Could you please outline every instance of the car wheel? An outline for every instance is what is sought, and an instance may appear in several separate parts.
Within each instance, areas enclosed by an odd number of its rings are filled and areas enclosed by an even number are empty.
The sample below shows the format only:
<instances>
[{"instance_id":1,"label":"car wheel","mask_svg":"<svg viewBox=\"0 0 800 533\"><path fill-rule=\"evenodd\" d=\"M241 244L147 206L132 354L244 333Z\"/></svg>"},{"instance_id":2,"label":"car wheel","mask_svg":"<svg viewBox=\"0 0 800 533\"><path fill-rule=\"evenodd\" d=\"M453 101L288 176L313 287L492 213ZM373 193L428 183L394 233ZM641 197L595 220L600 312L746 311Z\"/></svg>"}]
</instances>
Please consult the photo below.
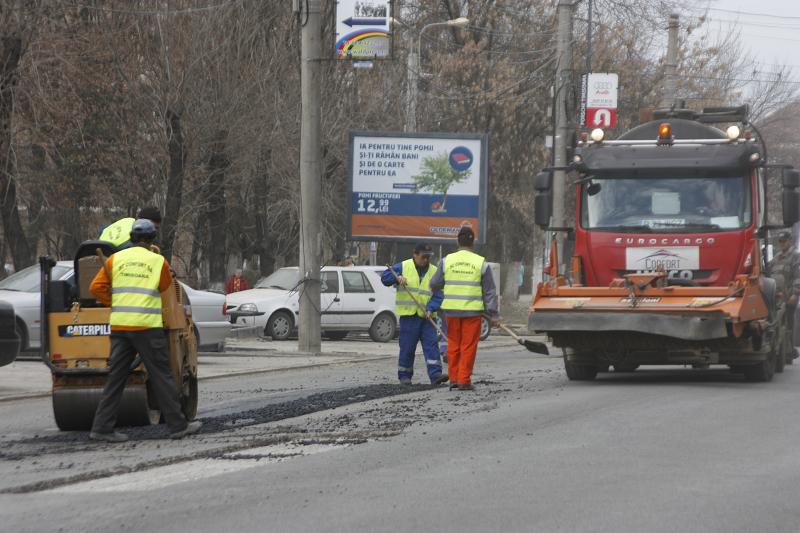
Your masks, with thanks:
<instances>
[{"instance_id":1,"label":"car wheel","mask_svg":"<svg viewBox=\"0 0 800 533\"><path fill-rule=\"evenodd\" d=\"M349 332L347 331L325 331L324 334L325 337L331 340L342 340L346 337Z\"/></svg>"},{"instance_id":2,"label":"car wheel","mask_svg":"<svg viewBox=\"0 0 800 533\"><path fill-rule=\"evenodd\" d=\"M492 328L491 323L486 317L481 317L481 327L480 340L485 340L489 337Z\"/></svg>"},{"instance_id":3,"label":"car wheel","mask_svg":"<svg viewBox=\"0 0 800 533\"><path fill-rule=\"evenodd\" d=\"M394 337L397 329L397 325L394 317L391 313L385 312L378 315L374 320L369 330L369 334L372 340L376 342L390 342Z\"/></svg>"},{"instance_id":4,"label":"car wheel","mask_svg":"<svg viewBox=\"0 0 800 533\"><path fill-rule=\"evenodd\" d=\"M280 341L288 339L293 329L293 321L291 315L284 311L277 311L270 316L265 329L265 336L271 336L273 340Z\"/></svg>"}]
</instances>

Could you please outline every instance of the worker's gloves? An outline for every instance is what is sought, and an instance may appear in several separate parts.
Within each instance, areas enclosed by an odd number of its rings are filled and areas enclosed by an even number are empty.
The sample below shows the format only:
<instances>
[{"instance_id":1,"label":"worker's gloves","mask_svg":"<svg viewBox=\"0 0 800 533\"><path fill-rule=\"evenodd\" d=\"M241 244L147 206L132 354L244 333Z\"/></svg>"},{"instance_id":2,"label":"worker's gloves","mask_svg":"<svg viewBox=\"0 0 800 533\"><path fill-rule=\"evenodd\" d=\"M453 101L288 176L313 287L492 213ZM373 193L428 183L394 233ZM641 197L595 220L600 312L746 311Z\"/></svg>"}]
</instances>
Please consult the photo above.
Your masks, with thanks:
<instances>
[{"instance_id":1,"label":"worker's gloves","mask_svg":"<svg viewBox=\"0 0 800 533\"><path fill-rule=\"evenodd\" d=\"M789 306L793 306L797 305L798 300L798 296L794 294L789 298L788 303Z\"/></svg>"},{"instance_id":2,"label":"worker's gloves","mask_svg":"<svg viewBox=\"0 0 800 533\"><path fill-rule=\"evenodd\" d=\"M401 276L397 276L397 282L399 286L401 286L405 287L407 284L407 280L404 276L400 275Z\"/></svg>"},{"instance_id":3,"label":"worker's gloves","mask_svg":"<svg viewBox=\"0 0 800 533\"><path fill-rule=\"evenodd\" d=\"M490 321L493 327L499 327L501 322L501 321L500 317L492 317Z\"/></svg>"}]
</instances>

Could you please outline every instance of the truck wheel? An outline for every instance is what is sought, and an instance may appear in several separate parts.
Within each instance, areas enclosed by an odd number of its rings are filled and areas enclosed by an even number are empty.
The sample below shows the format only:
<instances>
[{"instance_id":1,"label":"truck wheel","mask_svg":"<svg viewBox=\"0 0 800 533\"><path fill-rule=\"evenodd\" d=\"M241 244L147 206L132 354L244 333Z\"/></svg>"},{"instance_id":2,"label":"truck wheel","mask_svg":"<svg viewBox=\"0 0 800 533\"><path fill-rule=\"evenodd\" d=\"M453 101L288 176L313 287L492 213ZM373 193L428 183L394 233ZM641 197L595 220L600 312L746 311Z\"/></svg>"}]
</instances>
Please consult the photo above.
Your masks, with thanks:
<instances>
[{"instance_id":1,"label":"truck wheel","mask_svg":"<svg viewBox=\"0 0 800 533\"><path fill-rule=\"evenodd\" d=\"M634 372L640 365L632 363L622 363L620 364L614 364L614 372Z\"/></svg>"},{"instance_id":2,"label":"truck wheel","mask_svg":"<svg viewBox=\"0 0 800 533\"><path fill-rule=\"evenodd\" d=\"M775 372L775 353L771 352L766 360L758 363L754 365L750 365L743 367L745 379L750 382L768 382L772 380Z\"/></svg>"},{"instance_id":3,"label":"truck wheel","mask_svg":"<svg viewBox=\"0 0 800 533\"><path fill-rule=\"evenodd\" d=\"M589 365L574 364L566 360L566 354L564 357L564 364L566 373L569 380L574 381L589 381L596 378L599 369L595 366Z\"/></svg>"}]
</instances>

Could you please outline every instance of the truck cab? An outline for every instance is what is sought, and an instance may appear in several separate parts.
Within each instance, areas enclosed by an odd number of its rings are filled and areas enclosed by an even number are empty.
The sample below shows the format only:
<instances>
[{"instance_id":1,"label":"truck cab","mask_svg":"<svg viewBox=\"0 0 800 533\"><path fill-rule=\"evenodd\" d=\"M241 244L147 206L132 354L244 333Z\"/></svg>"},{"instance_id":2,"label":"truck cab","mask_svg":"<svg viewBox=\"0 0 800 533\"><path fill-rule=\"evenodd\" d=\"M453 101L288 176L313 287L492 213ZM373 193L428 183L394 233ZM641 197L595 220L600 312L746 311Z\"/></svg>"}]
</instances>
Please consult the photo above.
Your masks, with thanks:
<instances>
[{"instance_id":1,"label":"truck cab","mask_svg":"<svg viewBox=\"0 0 800 533\"><path fill-rule=\"evenodd\" d=\"M800 173L786 165L767 165L765 144L753 138L745 108L713 108L699 112L672 109L654 113L654 120L633 128L615 140L606 140L602 129L582 134L568 169L576 193L574 226L567 228L551 228L553 174L549 170L536 176L535 219L539 227L568 232L574 245L565 267L559 270L558 246L551 246L546 279L537 288L529 318L529 330L546 333L554 345L564 350L565 368L570 379L593 379L600 370L610 367L632 369L642 364L727 365L752 381L767 381L794 357L793 341L783 324L783 310L775 282L764 273L763 252L770 229L790 227L800 219ZM765 170L771 167L781 171L783 225L769 226ZM712 124L726 124L724 131Z\"/></svg>"}]
</instances>

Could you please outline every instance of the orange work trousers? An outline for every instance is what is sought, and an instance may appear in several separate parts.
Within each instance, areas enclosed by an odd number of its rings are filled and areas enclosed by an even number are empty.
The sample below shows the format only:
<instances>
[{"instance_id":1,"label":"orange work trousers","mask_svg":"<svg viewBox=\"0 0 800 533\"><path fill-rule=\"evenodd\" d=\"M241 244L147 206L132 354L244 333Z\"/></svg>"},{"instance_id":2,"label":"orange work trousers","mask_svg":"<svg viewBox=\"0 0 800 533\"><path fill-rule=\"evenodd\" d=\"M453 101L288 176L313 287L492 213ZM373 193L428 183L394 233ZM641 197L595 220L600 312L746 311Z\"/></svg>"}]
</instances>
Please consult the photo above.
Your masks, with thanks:
<instances>
[{"instance_id":1,"label":"orange work trousers","mask_svg":"<svg viewBox=\"0 0 800 533\"><path fill-rule=\"evenodd\" d=\"M481 331L481 316L461 317L446 316L448 348L448 371L450 382L458 384L470 384Z\"/></svg>"}]
</instances>

